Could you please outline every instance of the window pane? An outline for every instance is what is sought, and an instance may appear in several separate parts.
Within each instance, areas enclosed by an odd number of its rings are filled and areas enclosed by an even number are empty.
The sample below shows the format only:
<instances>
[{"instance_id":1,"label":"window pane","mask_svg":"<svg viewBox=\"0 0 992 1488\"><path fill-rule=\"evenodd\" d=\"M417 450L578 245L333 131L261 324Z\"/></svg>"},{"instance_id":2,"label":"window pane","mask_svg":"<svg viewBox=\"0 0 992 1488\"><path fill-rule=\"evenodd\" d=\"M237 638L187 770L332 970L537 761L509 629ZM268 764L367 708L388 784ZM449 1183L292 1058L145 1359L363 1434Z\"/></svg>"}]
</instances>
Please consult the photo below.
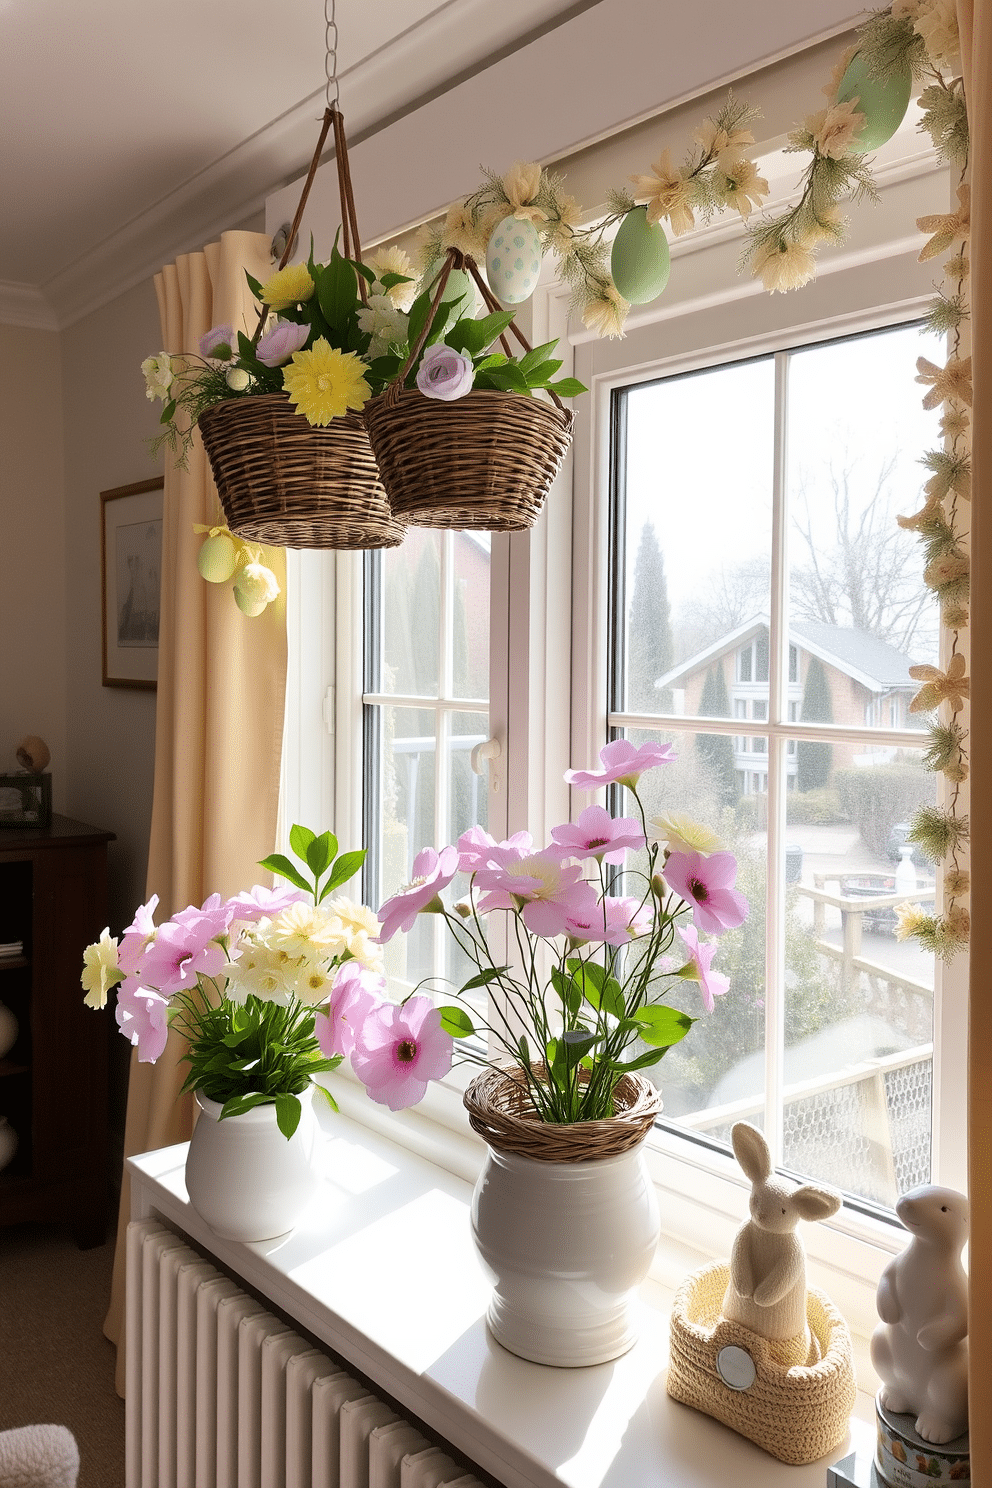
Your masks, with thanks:
<instances>
[{"instance_id":1,"label":"window pane","mask_svg":"<svg viewBox=\"0 0 992 1488\"><path fill-rule=\"evenodd\" d=\"M934 874L924 858L905 841L909 819L922 804L934 801L934 776L924 770L917 751L861 750L845 745L798 741L796 753L802 771L805 751L815 750L817 765L830 784L816 791L789 794L787 869L796 925L786 941L785 1165L890 1208L907 1189L930 1181L930 1099L933 1023L934 960L913 941L897 941L895 904L905 902L934 905ZM803 1086L802 1096L790 1096L790 1087Z\"/></svg>"},{"instance_id":2,"label":"window pane","mask_svg":"<svg viewBox=\"0 0 992 1488\"><path fill-rule=\"evenodd\" d=\"M454 698L484 699L489 697L489 630L491 533L455 532L452 536L453 548L452 682Z\"/></svg>"},{"instance_id":3,"label":"window pane","mask_svg":"<svg viewBox=\"0 0 992 1488\"><path fill-rule=\"evenodd\" d=\"M754 678L753 642L762 617L767 632L773 455L774 364L768 358L637 387L626 392L625 534L617 578L624 636L625 666L616 710L730 718L735 685Z\"/></svg>"},{"instance_id":4,"label":"window pane","mask_svg":"<svg viewBox=\"0 0 992 1488\"><path fill-rule=\"evenodd\" d=\"M791 355L788 373L788 480L791 566L790 629L798 651L799 675L790 677L790 695L801 701L800 719L882 727L925 728L925 719L908 713L907 705L917 687L908 674L910 664L937 661L938 609L935 596L923 583L924 552L915 534L898 527L896 514L911 514L922 507L928 471L919 462L925 450L941 443L938 428L939 409L924 411L915 377L916 358L921 354L942 365L947 355L942 342L912 326L815 347Z\"/></svg>"},{"instance_id":5,"label":"window pane","mask_svg":"<svg viewBox=\"0 0 992 1488\"><path fill-rule=\"evenodd\" d=\"M440 676L441 533L429 529L410 528L401 547L382 551L383 638L383 658L380 691L410 696L437 696Z\"/></svg>"},{"instance_id":6,"label":"window pane","mask_svg":"<svg viewBox=\"0 0 992 1488\"><path fill-rule=\"evenodd\" d=\"M451 715L450 733L448 737L448 777L449 785L447 838L452 843L471 826L478 824L485 828L488 824L488 763L483 761L483 774L476 774L471 767L471 750L488 739L488 715L474 712L456 712Z\"/></svg>"},{"instance_id":7,"label":"window pane","mask_svg":"<svg viewBox=\"0 0 992 1488\"><path fill-rule=\"evenodd\" d=\"M380 903L413 879L413 861L422 847L435 844L435 761L436 753L435 714L433 710L384 707L380 711L382 722L382 751L380 773L381 822L379 859L381 866ZM433 918L420 915L409 934L395 936L386 948L386 967L389 974L415 983L433 970Z\"/></svg>"},{"instance_id":8,"label":"window pane","mask_svg":"<svg viewBox=\"0 0 992 1488\"><path fill-rule=\"evenodd\" d=\"M747 1119L760 1126L764 1121L764 1033L766 848L762 811L733 811L725 802L726 754L731 741L728 736L671 734L631 729L626 733L637 745L649 740L675 743L677 761L644 774L638 785L649 817L668 811L686 814L720 832L726 846L738 859L737 886L749 900L750 912L743 926L722 935L712 968L730 977L730 990L706 1012L696 983L675 980L664 991L664 1000L698 1019L686 1038L645 1074L663 1091L665 1107L662 1119L728 1142L732 1120ZM671 969L683 964L681 941L676 939ZM743 1101L738 1114L729 1114L722 1108ZM625 793L618 806L627 812L631 798Z\"/></svg>"}]
</instances>

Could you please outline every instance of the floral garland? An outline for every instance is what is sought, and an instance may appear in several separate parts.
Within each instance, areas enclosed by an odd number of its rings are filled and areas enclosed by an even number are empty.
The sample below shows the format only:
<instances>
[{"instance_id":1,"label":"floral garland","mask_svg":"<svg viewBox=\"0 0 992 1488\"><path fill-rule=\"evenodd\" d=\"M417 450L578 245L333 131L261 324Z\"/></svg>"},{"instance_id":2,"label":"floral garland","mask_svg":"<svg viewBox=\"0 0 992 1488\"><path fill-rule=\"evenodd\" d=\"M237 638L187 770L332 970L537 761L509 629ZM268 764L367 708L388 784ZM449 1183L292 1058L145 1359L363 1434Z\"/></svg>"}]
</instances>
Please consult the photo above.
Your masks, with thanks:
<instances>
[{"instance_id":1,"label":"floral garland","mask_svg":"<svg viewBox=\"0 0 992 1488\"><path fill-rule=\"evenodd\" d=\"M909 836L935 864L944 863L942 908L929 915L917 904L899 908L897 934L948 960L967 944L970 932L968 852L969 828L962 788L968 774L968 670L966 642L970 572L969 535L964 514L970 495L971 360L963 340L969 315L967 242L970 225L967 110L961 76L955 0L893 0L891 7L875 12L858 32L858 42L841 55L823 92L828 102L789 136L789 151L810 154L796 205L750 224L741 262L771 293L797 289L815 277L819 248L844 241L848 227L840 202L879 199L866 153L891 136L919 84L920 129L930 135L939 159L959 168L958 210L919 219L918 228L930 236L919 257L923 262L953 249L925 328L951 337L951 354L942 369L920 357L917 380L928 387L924 408L942 407L943 447L928 451L922 462L929 471L923 509L898 523L918 533L926 559L924 582L939 597L946 667L913 666L910 675L921 684L910 711L934 714L924 765L950 782L946 805L922 808L913 819ZM619 291L611 273L607 233L640 206L651 226L666 222L676 238L719 211L735 209L746 224L769 191L747 149L755 143L750 126L760 112L730 95L724 107L698 127L682 164L676 167L667 148L647 172L630 176L633 188L610 191L606 217L584 228L582 209L565 191L561 175L518 162L503 177L487 170L482 187L450 208L444 221L424 230L420 245L428 273L450 246L481 259L497 223L508 215L534 223L542 248L557 255L560 277L573 288L572 307L599 336L622 337L630 303ZM872 122L880 87L891 127Z\"/></svg>"}]
</instances>

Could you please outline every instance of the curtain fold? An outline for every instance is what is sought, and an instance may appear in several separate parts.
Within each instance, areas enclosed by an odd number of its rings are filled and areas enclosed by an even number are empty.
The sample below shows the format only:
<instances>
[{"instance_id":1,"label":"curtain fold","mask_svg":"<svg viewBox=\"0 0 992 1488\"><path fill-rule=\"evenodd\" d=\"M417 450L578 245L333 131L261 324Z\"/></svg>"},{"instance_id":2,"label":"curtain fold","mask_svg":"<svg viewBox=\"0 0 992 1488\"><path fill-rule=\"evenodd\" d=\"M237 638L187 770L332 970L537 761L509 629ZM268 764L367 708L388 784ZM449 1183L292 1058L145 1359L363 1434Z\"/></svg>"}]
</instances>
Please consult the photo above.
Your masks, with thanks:
<instances>
[{"instance_id":1,"label":"curtain fold","mask_svg":"<svg viewBox=\"0 0 992 1488\"><path fill-rule=\"evenodd\" d=\"M286 678L285 594L253 620L239 612L229 586L205 583L195 563L203 536L193 531L193 523L220 524L224 521L204 450L197 438L184 471L166 460L161 607L153 805L146 894L159 894L158 921L216 891L226 897L264 877L256 864L275 847ZM229 324L251 335L258 318L244 272L264 281L272 270L268 239L260 234L232 230L200 252L181 256L155 277L164 346L171 354L197 352L200 337L215 324ZM184 1074L182 1041L174 1034L155 1065L131 1062L124 1153L130 1155L188 1140L192 1130L192 1097L178 1097ZM124 1174L111 1301L103 1332L118 1345L117 1389L123 1395L124 1234L129 1216L129 1182ZM285 587L285 553L266 547L263 560Z\"/></svg>"},{"instance_id":2,"label":"curtain fold","mask_svg":"<svg viewBox=\"0 0 992 1488\"><path fill-rule=\"evenodd\" d=\"M971 221L971 329L973 380L972 458L971 763L971 821L979 827L972 844L972 925L969 1003L969 1185L971 1208L969 1343L970 1444L974 1483L985 1481L975 1469L992 1455L992 1423L987 1412L992 1400L992 1105L992 1008L987 969L992 963L992 9L987 0L957 0L970 133Z\"/></svg>"}]
</instances>

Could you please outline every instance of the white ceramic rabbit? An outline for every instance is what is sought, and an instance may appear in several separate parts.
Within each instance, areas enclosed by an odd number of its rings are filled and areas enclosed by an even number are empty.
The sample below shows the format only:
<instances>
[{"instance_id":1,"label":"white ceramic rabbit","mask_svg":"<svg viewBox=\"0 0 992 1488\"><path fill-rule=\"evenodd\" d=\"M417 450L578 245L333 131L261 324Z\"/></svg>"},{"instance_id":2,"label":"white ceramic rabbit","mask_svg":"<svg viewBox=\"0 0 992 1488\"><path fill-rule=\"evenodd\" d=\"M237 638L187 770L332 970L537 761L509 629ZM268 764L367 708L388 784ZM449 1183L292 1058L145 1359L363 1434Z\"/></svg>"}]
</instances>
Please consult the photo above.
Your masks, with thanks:
<instances>
[{"instance_id":1,"label":"white ceramic rabbit","mask_svg":"<svg viewBox=\"0 0 992 1488\"><path fill-rule=\"evenodd\" d=\"M835 1213L842 1203L841 1196L829 1189L808 1185L797 1187L773 1175L768 1145L762 1133L748 1123L738 1122L732 1127L732 1145L739 1164L751 1182L750 1216L735 1237L730 1262L730 1281L723 1301L722 1316L769 1340L791 1340L805 1333L806 1325L805 1252L795 1229L799 1220L821 1220Z\"/></svg>"},{"instance_id":2,"label":"white ceramic rabbit","mask_svg":"<svg viewBox=\"0 0 992 1488\"><path fill-rule=\"evenodd\" d=\"M871 1361L883 1383L879 1399L884 1410L915 1415L916 1430L921 1439L938 1445L954 1439L966 1429L968 1350L967 1280L959 1256L968 1233L969 1213L967 1198L952 1189L923 1185L900 1198L895 1211L912 1236L909 1246L886 1267L877 1289L877 1308L881 1321L871 1340Z\"/></svg>"}]
</instances>

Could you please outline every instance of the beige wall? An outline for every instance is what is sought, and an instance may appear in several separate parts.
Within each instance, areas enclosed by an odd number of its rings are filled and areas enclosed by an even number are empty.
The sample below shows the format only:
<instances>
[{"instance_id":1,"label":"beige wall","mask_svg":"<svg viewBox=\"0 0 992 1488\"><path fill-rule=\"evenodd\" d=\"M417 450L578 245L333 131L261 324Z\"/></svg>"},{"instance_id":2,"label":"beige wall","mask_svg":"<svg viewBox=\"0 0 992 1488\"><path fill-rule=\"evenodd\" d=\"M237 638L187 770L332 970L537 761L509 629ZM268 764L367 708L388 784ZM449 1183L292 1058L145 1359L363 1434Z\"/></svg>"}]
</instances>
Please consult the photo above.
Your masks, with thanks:
<instances>
[{"instance_id":1,"label":"beige wall","mask_svg":"<svg viewBox=\"0 0 992 1488\"><path fill-rule=\"evenodd\" d=\"M159 350L160 332L154 286L148 280L61 332L65 457L65 621L64 632L67 769L62 801L68 814L118 834L111 848L111 931L116 934L130 921L135 906L144 898L154 754L155 692L102 686L100 530L100 491L153 477L162 470L161 457L151 458L145 441L156 433L159 406L148 403L139 369L142 358Z\"/></svg>"},{"instance_id":2,"label":"beige wall","mask_svg":"<svg viewBox=\"0 0 992 1488\"><path fill-rule=\"evenodd\" d=\"M64 810L67 785L65 678L65 576L62 431L62 388L58 333L0 325L0 634L0 773L16 768L14 749L24 734L38 734L50 745L55 807Z\"/></svg>"}]
</instances>

